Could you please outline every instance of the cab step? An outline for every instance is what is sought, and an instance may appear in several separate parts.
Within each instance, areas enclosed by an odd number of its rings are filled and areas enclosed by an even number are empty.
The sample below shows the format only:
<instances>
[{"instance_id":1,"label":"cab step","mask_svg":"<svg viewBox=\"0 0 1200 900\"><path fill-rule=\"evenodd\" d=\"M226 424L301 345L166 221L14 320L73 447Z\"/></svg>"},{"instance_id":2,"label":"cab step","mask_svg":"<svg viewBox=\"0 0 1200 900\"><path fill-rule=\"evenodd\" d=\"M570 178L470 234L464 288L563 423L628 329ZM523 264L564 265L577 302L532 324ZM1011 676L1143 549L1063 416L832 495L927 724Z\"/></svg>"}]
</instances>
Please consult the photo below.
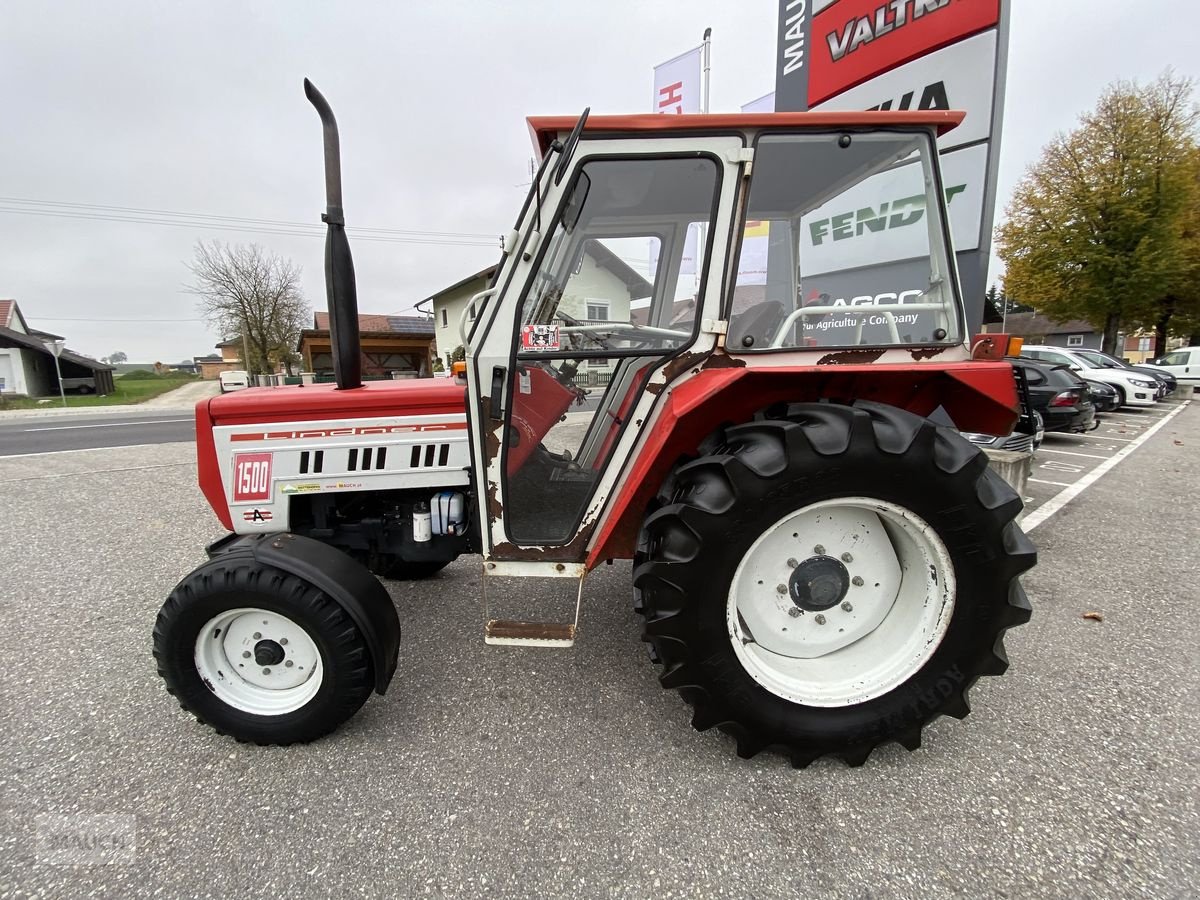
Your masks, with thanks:
<instances>
[{"instance_id":1,"label":"cab step","mask_svg":"<svg viewBox=\"0 0 1200 900\"><path fill-rule=\"evenodd\" d=\"M494 645L520 646L550 648L569 648L574 646L578 626L573 623L559 623L527 622L510 620L490 619L485 624L485 643Z\"/></svg>"}]
</instances>

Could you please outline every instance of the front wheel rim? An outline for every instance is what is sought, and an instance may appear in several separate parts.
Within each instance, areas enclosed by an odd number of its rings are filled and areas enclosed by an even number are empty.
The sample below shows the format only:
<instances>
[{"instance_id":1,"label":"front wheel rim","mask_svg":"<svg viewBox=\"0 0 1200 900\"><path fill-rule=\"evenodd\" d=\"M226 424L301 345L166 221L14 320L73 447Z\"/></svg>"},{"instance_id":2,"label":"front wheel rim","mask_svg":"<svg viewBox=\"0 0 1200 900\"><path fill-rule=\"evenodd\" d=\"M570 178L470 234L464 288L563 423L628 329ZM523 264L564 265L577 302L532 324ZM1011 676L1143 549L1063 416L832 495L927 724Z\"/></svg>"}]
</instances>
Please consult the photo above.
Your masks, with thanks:
<instances>
[{"instance_id":1,"label":"front wheel rim","mask_svg":"<svg viewBox=\"0 0 1200 900\"><path fill-rule=\"evenodd\" d=\"M247 713L268 716L285 715L301 708L313 699L323 683L323 662L317 646L305 629L289 618L273 611L256 608L238 608L215 615L201 629L195 642L194 659L197 672L207 688L227 705Z\"/></svg>"},{"instance_id":2,"label":"front wheel rim","mask_svg":"<svg viewBox=\"0 0 1200 900\"><path fill-rule=\"evenodd\" d=\"M727 631L738 660L749 675L768 691L793 703L819 707L850 706L880 697L907 681L926 664L939 647L954 613L956 582L950 553L931 526L909 509L876 498L848 497L817 502L788 514L766 529L745 553L734 574L727 599Z\"/></svg>"}]
</instances>

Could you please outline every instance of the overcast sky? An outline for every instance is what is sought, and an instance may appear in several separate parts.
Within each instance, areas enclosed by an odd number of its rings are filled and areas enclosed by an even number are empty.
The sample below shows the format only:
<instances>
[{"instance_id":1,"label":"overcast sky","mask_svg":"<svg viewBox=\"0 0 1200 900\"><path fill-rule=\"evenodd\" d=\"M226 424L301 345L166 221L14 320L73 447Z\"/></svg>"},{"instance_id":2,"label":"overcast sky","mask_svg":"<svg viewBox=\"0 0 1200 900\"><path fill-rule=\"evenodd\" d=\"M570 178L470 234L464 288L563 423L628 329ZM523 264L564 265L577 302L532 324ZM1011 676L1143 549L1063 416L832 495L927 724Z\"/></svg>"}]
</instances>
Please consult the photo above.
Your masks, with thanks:
<instances>
[{"instance_id":1,"label":"overcast sky","mask_svg":"<svg viewBox=\"0 0 1200 900\"><path fill-rule=\"evenodd\" d=\"M302 94L302 77L311 77L333 104L341 129L348 224L422 233L429 243L356 241L354 247L362 312L402 313L433 292L495 261L499 252L484 237L509 229L522 200L531 150L526 114L649 111L652 66L699 43L704 27L713 27L712 110L731 111L773 89L777 0L658 2L651 0L361 3L235 2L0 2L0 197L317 224L324 205L319 122ZM197 240L256 241L303 266L306 298L319 309L324 302L321 238L231 231L220 225L185 227L0 212L0 298L16 298L32 326L66 335L69 347L97 357L122 349L134 360L174 362L212 352L217 335L199 320L185 265ZM1016 180L1056 131L1069 129L1109 82L1120 78L1150 80L1169 64L1188 77L1200 74L1194 30L1181 20L1179 0L1013 0L1008 96L999 188L1002 208ZM83 214L129 217L118 210ZM6 199L0 209L23 207Z\"/></svg>"}]
</instances>

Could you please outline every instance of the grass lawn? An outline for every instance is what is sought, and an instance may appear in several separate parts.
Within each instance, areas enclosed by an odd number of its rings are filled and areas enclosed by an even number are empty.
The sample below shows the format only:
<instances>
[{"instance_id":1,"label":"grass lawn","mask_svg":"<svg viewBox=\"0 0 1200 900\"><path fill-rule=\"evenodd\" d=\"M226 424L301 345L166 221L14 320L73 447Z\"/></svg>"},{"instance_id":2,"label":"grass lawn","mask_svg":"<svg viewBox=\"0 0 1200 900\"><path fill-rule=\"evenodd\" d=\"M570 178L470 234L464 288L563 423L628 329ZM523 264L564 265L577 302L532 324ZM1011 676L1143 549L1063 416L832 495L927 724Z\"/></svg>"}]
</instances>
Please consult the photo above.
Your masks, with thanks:
<instances>
[{"instance_id":1,"label":"grass lawn","mask_svg":"<svg viewBox=\"0 0 1200 900\"><path fill-rule=\"evenodd\" d=\"M118 377L114 379L115 391L107 396L66 393L67 407L99 407L115 405L137 404L196 380L195 376L174 374L138 378ZM62 401L58 396L50 399L21 398L7 399L0 398L0 409L28 409L61 407Z\"/></svg>"}]
</instances>

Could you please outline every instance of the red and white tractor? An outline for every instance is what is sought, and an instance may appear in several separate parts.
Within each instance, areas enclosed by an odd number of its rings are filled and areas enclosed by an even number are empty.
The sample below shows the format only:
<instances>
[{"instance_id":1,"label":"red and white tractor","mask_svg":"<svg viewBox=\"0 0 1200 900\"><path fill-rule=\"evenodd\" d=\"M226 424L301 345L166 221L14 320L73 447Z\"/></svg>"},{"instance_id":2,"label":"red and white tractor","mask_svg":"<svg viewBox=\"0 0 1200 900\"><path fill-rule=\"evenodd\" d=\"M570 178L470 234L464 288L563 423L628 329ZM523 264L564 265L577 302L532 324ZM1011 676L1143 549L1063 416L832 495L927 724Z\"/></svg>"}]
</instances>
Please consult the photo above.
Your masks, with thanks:
<instances>
[{"instance_id":1,"label":"red and white tractor","mask_svg":"<svg viewBox=\"0 0 1200 900\"><path fill-rule=\"evenodd\" d=\"M483 591L500 578L552 579L569 594L573 623L484 620L487 642L555 647L574 643L586 575L605 560L632 559L633 597L661 682L694 706L694 726L728 731L743 758L772 747L800 766L828 753L860 765L875 746L893 740L913 750L929 720L968 713L967 692L977 678L1006 670L1003 633L1031 616L1018 576L1035 564L1036 551L1015 523L1022 501L957 430L1006 435L1018 415L1011 365L973 358L949 230L935 140L962 117L946 111L533 118L528 121L542 162L488 287L461 309L466 377L362 383L353 269L343 223L337 128L325 98L305 82L324 124L328 231L326 269L337 383L248 390L206 400L196 410L200 486L228 534L172 592L156 621L153 649L160 673L182 706L222 733L266 745L310 741L332 731L393 678L401 639L397 611L375 574L403 580L430 576L463 553L480 555Z\"/></svg>"}]
</instances>

